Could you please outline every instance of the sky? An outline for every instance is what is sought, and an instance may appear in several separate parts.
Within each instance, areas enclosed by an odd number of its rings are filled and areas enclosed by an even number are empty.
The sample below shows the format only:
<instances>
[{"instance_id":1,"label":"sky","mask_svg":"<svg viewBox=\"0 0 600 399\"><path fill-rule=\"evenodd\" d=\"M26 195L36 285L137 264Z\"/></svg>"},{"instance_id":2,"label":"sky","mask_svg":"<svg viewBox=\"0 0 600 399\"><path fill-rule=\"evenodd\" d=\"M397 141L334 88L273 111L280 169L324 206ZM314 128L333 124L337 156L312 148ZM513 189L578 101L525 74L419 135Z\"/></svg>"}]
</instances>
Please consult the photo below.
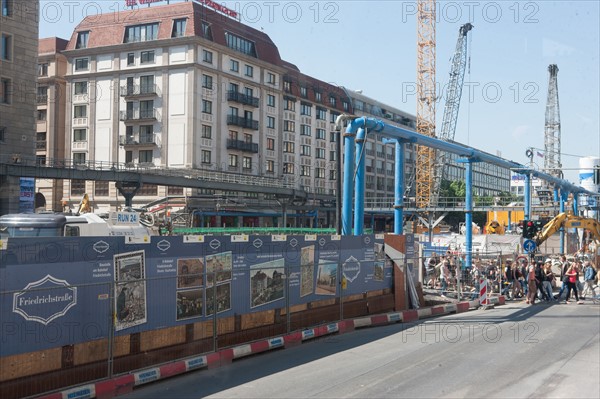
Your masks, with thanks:
<instances>
[{"instance_id":1,"label":"sky","mask_svg":"<svg viewBox=\"0 0 600 399\"><path fill-rule=\"evenodd\" d=\"M455 136L456 141L522 164L528 164L526 149L534 148L533 168L542 169L544 142L544 129L550 64L558 64L558 86L561 122L561 160L566 180L579 184L579 159L586 156L600 157L600 58L600 1L441 1L437 3L436 42L436 80L439 86L436 125L441 128L445 100L443 89L448 82L451 58L454 52L460 26L469 21L475 26L469 34L469 61ZM277 46L283 59L296 65L302 72L315 78L351 89L412 114L416 115L416 3L412 1L314 1L219 1L219 3L239 12L241 22L267 33ZM125 10L125 0L41 0L40 37L56 36L69 39L74 28L86 16Z\"/></svg>"}]
</instances>

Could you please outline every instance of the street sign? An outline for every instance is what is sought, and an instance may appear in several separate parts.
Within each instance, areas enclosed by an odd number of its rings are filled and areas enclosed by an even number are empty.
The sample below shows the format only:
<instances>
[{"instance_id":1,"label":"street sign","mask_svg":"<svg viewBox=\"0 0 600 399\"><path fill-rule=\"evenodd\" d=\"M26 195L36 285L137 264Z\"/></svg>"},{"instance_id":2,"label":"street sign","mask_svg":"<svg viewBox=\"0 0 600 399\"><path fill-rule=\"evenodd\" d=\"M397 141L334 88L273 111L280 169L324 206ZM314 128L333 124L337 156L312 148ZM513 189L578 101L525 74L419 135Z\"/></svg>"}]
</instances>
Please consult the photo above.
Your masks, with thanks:
<instances>
[{"instance_id":1,"label":"street sign","mask_svg":"<svg viewBox=\"0 0 600 399\"><path fill-rule=\"evenodd\" d=\"M536 244L535 241L528 239L524 241L523 246L524 251L528 253L532 253L535 252L536 248Z\"/></svg>"}]
</instances>

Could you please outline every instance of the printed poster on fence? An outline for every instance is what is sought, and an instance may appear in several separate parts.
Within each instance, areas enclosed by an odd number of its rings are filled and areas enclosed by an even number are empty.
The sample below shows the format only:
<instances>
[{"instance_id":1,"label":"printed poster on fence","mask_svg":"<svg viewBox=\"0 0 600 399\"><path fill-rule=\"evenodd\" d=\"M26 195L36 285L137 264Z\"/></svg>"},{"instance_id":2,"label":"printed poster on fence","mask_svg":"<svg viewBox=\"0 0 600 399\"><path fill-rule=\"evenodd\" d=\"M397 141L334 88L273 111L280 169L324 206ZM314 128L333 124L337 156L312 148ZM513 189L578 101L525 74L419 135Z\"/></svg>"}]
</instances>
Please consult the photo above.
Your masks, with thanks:
<instances>
[{"instance_id":1,"label":"printed poster on fence","mask_svg":"<svg viewBox=\"0 0 600 399\"><path fill-rule=\"evenodd\" d=\"M138 251L114 255L115 275L115 329L118 331L142 324L147 323L147 312L145 256L144 251Z\"/></svg>"}]
</instances>

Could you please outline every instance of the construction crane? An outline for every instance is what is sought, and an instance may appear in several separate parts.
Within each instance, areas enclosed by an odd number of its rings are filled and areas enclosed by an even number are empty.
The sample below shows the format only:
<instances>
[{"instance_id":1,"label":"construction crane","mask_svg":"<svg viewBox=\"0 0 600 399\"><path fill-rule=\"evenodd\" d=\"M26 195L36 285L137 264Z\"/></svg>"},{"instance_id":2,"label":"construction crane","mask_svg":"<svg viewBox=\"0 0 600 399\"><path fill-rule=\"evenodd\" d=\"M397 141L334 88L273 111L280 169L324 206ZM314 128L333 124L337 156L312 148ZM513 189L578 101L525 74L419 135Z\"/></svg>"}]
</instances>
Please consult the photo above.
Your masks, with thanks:
<instances>
[{"instance_id":1,"label":"construction crane","mask_svg":"<svg viewBox=\"0 0 600 399\"><path fill-rule=\"evenodd\" d=\"M562 178L561 149L561 129L557 78L558 68L556 64L548 65L549 77L548 91L545 118L544 151L544 171L549 174L558 178Z\"/></svg>"},{"instance_id":2,"label":"construction crane","mask_svg":"<svg viewBox=\"0 0 600 399\"><path fill-rule=\"evenodd\" d=\"M466 23L460 27L454 55L453 55L442 124L438 137L443 140L450 141L454 141L456 127L459 111L464 79L468 56L467 47L467 34L474 26L470 23ZM439 150L436 159L434 173L434 183L430 198L430 206L437 206L442 182L447 173L448 153Z\"/></svg>"},{"instance_id":3,"label":"construction crane","mask_svg":"<svg viewBox=\"0 0 600 399\"><path fill-rule=\"evenodd\" d=\"M435 137L435 116L436 94L435 76L436 68L436 4L435 0L418 0L417 7L417 120L416 127L418 133L431 137ZM418 146L416 164L416 203L418 208L424 208L429 204L431 191L433 187L433 169L435 158L435 150L425 146Z\"/></svg>"}]
</instances>

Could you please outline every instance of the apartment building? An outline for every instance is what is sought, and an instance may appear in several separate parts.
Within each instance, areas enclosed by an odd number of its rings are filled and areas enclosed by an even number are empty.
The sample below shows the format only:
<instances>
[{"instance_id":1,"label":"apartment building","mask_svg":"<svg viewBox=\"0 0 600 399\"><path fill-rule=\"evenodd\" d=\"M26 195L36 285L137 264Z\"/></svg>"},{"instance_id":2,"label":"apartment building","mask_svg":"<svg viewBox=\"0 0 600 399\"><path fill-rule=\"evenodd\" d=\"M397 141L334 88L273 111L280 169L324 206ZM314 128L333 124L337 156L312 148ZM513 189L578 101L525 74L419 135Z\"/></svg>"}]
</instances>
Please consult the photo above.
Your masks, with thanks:
<instances>
[{"instance_id":1,"label":"apartment building","mask_svg":"<svg viewBox=\"0 0 600 399\"><path fill-rule=\"evenodd\" d=\"M35 0L30 1L0 0L0 159L4 162L18 163L24 160L32 160L35 155L35 122L34 117L36 104L35 97L36 89L35 85L38 44L38 23L39 1ZM0 215L13 212L33 211L34 184L33 179L4 176L0 176Z\"/></svg>"},{"instance_id":2,"label":"apartment building","mask_svg":"<svg viewBox=\"0 0 600 399\"><path fill-rule=\"evenodd\" d=\"M65 159L65 129L66 82L65 77L67 70L67 58L62 54L69 42L64 39L54 37L40 39L38 48L37 91L36 100L37 104L35 149L36 163L40 165L51 165L57 160ZM58 212L62 211L63 180L43 179L36 179L37 202L36 207L46 210ZM79 137L74 137L75 144Z\"/></svg>"}]
</instances>

